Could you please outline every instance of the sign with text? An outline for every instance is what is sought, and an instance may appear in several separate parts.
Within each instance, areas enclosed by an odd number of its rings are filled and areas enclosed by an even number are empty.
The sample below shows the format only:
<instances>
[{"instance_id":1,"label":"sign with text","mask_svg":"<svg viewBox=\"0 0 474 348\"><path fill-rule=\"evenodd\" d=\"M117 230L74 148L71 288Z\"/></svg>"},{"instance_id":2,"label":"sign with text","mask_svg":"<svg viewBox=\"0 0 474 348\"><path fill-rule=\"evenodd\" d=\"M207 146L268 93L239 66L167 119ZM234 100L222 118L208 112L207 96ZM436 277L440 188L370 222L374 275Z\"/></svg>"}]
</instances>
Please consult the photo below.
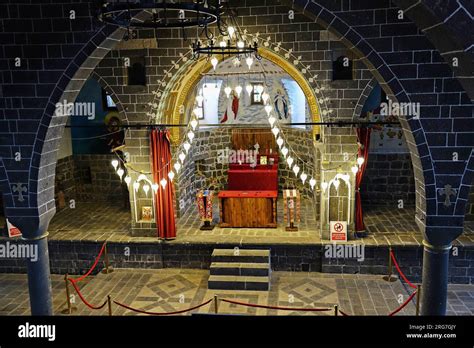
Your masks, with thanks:
<instances>
[{"instance_id":1,"label":"sign with text","mask_svg":"<svg viewBox=\"0 0 474 348\"><path fill-rule=\"evenodd\" d=\"M7 224L8 232L10 238L14 237L18 237L22 235L21 231L15 226L11 224L8 220L7 218L6 220Z\"/></svg>"},{"instance_id":2,"label":"sign with text","mask_svg":"<svg viewBox=\"0 0 474 348\"><path fill-rule=\"evenodd\" d=\"M331 221L330 224L330 240L333 241L347 241L347 222L345 221Z\"/></svg>"}]
</instances>

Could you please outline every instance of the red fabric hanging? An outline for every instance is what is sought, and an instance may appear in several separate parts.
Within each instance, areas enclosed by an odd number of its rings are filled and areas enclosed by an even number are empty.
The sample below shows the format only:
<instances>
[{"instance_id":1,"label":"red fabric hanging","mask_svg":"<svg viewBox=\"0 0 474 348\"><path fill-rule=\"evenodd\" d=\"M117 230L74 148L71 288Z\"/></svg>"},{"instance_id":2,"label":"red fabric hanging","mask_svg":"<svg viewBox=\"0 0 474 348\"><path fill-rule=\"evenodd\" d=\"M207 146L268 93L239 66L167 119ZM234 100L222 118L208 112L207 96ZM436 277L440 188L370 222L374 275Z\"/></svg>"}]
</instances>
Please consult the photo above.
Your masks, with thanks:
<instances>
[{"instance_id":1,"label":"red fabric hanging","mask_svg":"<svg viewBox=\"0 0 474 348\"><path fill-rule=\"evenodd\" d=\"M155 218L158 237L165 239L171 239L176 237L176 229L173 198L174 190L173 183L168 179L168 174L171 169L170 135L168 130L161 130L155 129L151 131L150 140L150 148L152 167L152 171L154 183L158 183L159 187L155 196ZM164 189L159 182L164 178L168 181Z\"/></svg>"},{"instance_id":2,"label":"red fabric hanging","mask_svg":"<svg viewBox=\"0 0 474 348\"><path fill-rule=\"evenodd\" d=\"M363 214L361 200L360 188L361 184L367 165L370 142L371 128L357 128L358 141L360 144L358 152L358 157L364 158L364 163L360 166L359 170L356 175L356 185L355 189L356 191L355 228L356 232L360 232L365 231L365 227L363 219Z\"/></svg>"}]
</instances>

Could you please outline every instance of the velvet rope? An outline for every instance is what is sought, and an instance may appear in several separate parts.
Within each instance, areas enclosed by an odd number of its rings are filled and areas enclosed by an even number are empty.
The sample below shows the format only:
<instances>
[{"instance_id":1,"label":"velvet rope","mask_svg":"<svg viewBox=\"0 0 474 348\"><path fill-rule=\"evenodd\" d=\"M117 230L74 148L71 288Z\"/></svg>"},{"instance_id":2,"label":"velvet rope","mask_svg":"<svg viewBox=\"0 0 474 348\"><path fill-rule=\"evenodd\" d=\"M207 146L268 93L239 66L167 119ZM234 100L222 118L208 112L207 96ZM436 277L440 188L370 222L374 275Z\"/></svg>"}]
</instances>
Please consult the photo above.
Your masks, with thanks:
<instances>
[{"instance_id":1,"label":"velvet rope","mask_svg":"<svg viewBox=\"0 0 474 348\"><path fill-rule=\"evenodd\" d=\"M102 305L96 306L95 306L91 304L84 298L79 289L76 283L73 279L69 279L68 277L68 279L71 283L79 296L83 303L91 309L96 310L98 310L104 308L107 303L107 299Z\"/></svg>"},{"instance_id":2,"label":"velvet rope","mask_svg":"<svg viewBox=\"0 0 474 348\"><path fill-rule=\"evenodd\" d=\"M393 311L389 314L388 315L388 316L392 316L396 314L404 308L410 302L412 298L416 295L417 291L414 291L408 298L400 307Z\"/></svg>"},{"instance_id":3,"label":"velvet rope","mask_svg":"<svg viewBox=\"0 0 474 348\"><path fill-rule=\"evenodd\" d=\"M75 278L67 278L72 282L79 282L89 276L96 267L105 249L106 243L107 242L104 242L100 251L97 257L96 258L94 263L87 273L78 278L74 279Z\"/></svg>"},{"instance_id":4,"label":"velvet rope","mask_svg":"<svg viewBox=\"0 0 474 348\"><path fill-rule=\"evenodd\" d=\"M390 251L390 255L395 266L398 272L405 282L412 288L417 289L417 286L416 286L409 281L403 273L400 268L395 258L393 251Z\"/></svg>"},{"instance_id":5,"label":"velvet rope","mask_svg":"<svg viewBox=\"0 0 474 348\"><path fill-rule=\"evenodd\" d=\"M134 308L126 305L114 300L113 302L119 306L135 312L145 314L158 316L165 315L172 315L179 314L191 311L195 309L197 309L206 305L213 301L213 299L209 299L209 300L203 303L193 307L186 309L178 311L172 312L163 312L159 313L155 312L150 312Z\"/></svg>"},{"instance_id":6,"label":"velvet rope","mask_svg":"<svg viewBox=\"0 0 474 348\"><path fill-rule=\"evenodd\" d=\"M264 305L252 304L241 302L224 299L221 299L220 301L229 303L251 307L263 308L270 309L294 311L311 311L315 312L330 311L334 309L330 308L298 308L286 307L268 306Z\"/></svg>"}]
</instances>

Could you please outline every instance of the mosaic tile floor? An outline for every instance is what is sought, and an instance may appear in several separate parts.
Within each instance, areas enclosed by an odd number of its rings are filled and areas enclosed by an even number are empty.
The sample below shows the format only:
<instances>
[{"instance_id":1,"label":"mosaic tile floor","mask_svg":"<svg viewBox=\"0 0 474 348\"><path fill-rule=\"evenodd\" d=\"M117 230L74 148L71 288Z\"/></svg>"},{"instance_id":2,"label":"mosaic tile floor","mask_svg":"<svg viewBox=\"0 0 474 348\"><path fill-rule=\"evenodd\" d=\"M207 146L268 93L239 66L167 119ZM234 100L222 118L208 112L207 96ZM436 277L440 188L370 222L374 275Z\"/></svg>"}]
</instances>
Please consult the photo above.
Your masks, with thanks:
<instances>
[{"instance_id":1,"label":"mosaic tile floor","mask_svg":"<svg viewBox=\"0 0 474 348\"><path fill-rule=\"evenodd\" d=\"M220 299L224 298L245 303L284 307L317 308L332 308L336 303L345 313L360 315L386 315L399 306L398 298L407 299L408 293L400 282L388 283L382 280L382 276L370 275L351 275L292 272L272 272L272 289L268 292L251 291L207 290L208 271L183 269L137 270L122 269L106 275L102 274L88 278L79 285L82 293L89 302L95 305L101 304L109 293L114 300L141 310L156 312L172 312L196 306L217 295ZM30 315L26 275L14 274L0 274L0 315ZM474 285L449 285L448 315L474 315ZM255 308L220 302L218 313L256 315L333 315L333 310L326 312L308 312ZM62 276L52 275L54 313L60 315L65 306L64 280ZM77 311L74 315L107 315L107 308L95 311L90 310L75 296ZM113 305L113 315L136 315L135 312ZM398 315L413 315L415 311L415 304L413 300ZM214 307L212 303L193 311L200 313L213 313Z\"/></svg>"},{"instance_id":2,"label":"mosaic tile floor","mask_svg":"<svg viewBox=\"0 0 474 348\"><path fill-rule=\"evenodd\" d=\"M282 216L282 204L278 204L278 221L280 226L275 229L225 228L216 227L211 231L199 231L200 222L194 208L178 220L178 238L170 243L247 243L270 244L320 244L321 240L318 230L318 224L312 212L312 206L309 201L303 201L301 210L302 221L298 232L286 232L283 227ZM77 203L76 209L65 209L57 213L50 224L49 231L51 240L78 240L97 241L108 240L112 242L159 242L156 237L132 237L129 232L130 220L130 212L118 207L95 203ZM422 235L417 229L414 219L414 212L413 208L395 209L388 207L366 207L365 212L365 222L368 230L366 236L355 241L359 243L363 243L367 245L421 245ZM455 243L463 245L474 245L474 222L465 222L465 232ZM218 219L217 213L213 220L217 223Z\"/></svg>"}]
</instances>

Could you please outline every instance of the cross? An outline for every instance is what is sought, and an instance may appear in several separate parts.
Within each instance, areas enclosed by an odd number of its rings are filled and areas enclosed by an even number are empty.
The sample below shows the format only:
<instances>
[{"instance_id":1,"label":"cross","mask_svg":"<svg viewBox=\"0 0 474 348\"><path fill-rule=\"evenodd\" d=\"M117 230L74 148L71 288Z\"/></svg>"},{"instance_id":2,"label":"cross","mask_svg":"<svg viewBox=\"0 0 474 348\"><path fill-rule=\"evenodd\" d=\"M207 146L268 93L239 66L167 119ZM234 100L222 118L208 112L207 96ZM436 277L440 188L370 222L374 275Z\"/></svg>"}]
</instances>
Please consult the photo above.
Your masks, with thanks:
<instances>
[{"instance_id":1,"label":"cross","mask_svg":"<svg viewBox=\"0 0 474 348\"><path fill-rule=\"evenodd\" d=\"M13 193L17 192L18 194L18 200L19 202L23 202L24 200L23 192L27 193L27 187L21 183L17 183L17 184L12 185L12 191Z\"/></svg>"},{"instance_id":2,"label":"cross","mask_svg":"<svg viewBox=\"0 0 474 348\"><path fill-rule=\"evenodd\" d=\"M257 152L259 152L260 144L259 146L258 141L254 146L254 147Z\"/></svg>"},{"instance_id":3,"label":"cross","mask_svg":"<svg viewBox=\"0 0 474 348\"><path fill-rule=\"evenodd\" d=\"M443 187L445 188L438 189L439 194L441 195L445 195L446 196L444 204L447 207L451 206L452 202L451 204L450 196L454 196L457 194L457 190L452 188L452 186L448 184L447 184Z\"/></svg>"}]
</instances>

